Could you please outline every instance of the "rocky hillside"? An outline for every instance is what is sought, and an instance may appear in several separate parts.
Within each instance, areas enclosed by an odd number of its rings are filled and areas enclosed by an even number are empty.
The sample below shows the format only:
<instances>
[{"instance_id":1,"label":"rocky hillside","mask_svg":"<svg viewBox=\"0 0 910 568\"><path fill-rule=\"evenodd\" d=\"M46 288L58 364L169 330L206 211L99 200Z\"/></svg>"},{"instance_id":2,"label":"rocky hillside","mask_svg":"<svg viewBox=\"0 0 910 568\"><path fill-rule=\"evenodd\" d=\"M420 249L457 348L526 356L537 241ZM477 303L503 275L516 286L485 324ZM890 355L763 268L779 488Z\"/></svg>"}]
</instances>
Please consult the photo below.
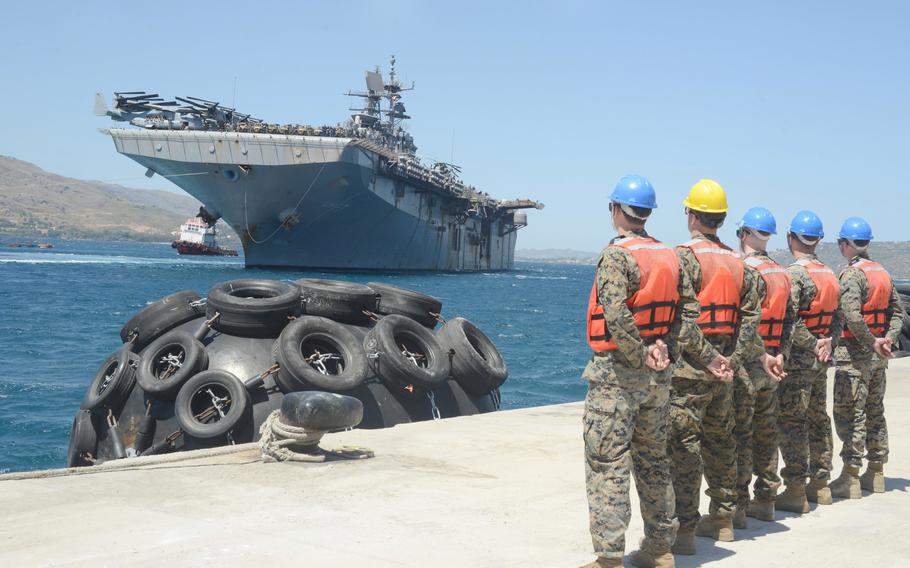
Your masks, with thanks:
<instances>
[{"instance_id":1,"label":"rocky hillside","mask_svg":"<svg viewBox=\"0 0 910 568\"><path fill-rule=\"evenodd\" d=\"M897 242L882 241L873 243L870 250L872 258L882 263L891 273L894 278L905 280L910 279L910 242L903 241ZM599 258L599 254L572 250L544 249L526 249L516 251L516 259L528 261L580 264L596 264ZM819 251L820 259L838 272L845 265L845 261L840 254L836 243L823 243ZM783 250L778 250L771 253L772 257L780 263L786 265L793 263L793 258L789 251Z\"/></svg>"},{"instance_id":2,"label":"rocky hillside","mask_svg":"<svg viewBox=\"0 0 910 568\"><path fill-rule=\"evenodd\" d=\"M895 279L910 279L910 242L873 241L870 247L870 257L884 265ZM840 253L837 244L827 242L822 244L818 252L819 259L833 268L838 272L846 265L846 261ZM785 250L771 252L772 258L785 265L793 262L793 256Z\"/></svg>"},{"instance_id":3,"label":"rocky hillside","mask_svg":"<svg viewBox=\"0 0 910 568\"><path fill-rule=\"evenodd\" d=\"M197 211L200 204L187 195L163 191L134 189L100 182L71 179L47 172L30 163L0 155L0 234L11 235L119 240L166 241L173 239L172 234L185 219Z\"/></svg>"}]
</instances>

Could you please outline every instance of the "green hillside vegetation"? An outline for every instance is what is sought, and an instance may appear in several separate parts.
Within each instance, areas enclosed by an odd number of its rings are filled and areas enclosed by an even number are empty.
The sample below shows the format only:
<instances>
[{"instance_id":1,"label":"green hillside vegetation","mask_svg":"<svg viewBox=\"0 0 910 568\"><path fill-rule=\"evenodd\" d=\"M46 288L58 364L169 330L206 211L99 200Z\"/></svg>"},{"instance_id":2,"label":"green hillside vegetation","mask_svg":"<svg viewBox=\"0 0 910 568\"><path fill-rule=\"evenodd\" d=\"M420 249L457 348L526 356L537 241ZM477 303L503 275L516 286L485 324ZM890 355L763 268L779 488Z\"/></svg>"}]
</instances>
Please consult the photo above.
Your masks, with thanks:
<instances>
[{"instance_id":1,"label":"green hillside vegetation","mask_svg":"<svg viewBox=\"0 0 910 568\"><path fill-rule=\"evenodd\" d=\"M76 180L47 172L33 164L10 157L0 156L0 234L17 236L115 240L170 241L181 223L198 211L200 203L187 195L163 191L136 189L94 181Z\"/></svg>"}]
</instances>

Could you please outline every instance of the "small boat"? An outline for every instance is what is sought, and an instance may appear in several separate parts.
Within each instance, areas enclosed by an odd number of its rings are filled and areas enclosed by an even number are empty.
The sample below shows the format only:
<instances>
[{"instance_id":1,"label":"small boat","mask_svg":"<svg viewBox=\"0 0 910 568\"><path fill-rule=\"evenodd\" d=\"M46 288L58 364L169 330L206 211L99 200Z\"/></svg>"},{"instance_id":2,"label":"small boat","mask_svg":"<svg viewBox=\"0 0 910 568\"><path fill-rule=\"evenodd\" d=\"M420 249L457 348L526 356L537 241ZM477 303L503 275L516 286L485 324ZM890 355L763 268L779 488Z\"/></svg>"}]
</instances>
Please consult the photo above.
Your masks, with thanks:
<instances>
[{"instance_id":1,"label":"small boat","mask_svg":"<svg viewBox=\"0 0 910 568\"><path fill-rule=\"evenodd\" d=\"M172 243L172 248L176 249L179 254L185 255L232 256L237 256L236 250L219 247L216 242L216 233L214 224L210 224L202 217L198 216L190 219L180 226L179 238Z\"/></svg>"}]
</instances>

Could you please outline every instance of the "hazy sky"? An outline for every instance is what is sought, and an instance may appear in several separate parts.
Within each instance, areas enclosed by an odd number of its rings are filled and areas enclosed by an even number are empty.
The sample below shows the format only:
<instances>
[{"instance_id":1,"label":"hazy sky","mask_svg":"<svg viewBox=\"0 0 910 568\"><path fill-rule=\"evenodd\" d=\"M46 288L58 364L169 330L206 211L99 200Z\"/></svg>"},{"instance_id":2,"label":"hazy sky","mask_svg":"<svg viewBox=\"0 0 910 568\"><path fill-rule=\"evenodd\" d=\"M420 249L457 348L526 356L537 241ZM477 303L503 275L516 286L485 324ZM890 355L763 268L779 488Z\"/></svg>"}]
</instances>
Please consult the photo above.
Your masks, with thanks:
<instances>
[{"instance_id":1,"label":"hazy sky","mask_svg":"<svg viewBox=\"0 0 910 568\"><path fill-rule=\"evenodd\" d=\"M629 2L350 2L158 2L17 2L4 4L0 35L0 151L68 176L117 182L134 187L169 187L168 182L143 178L143 168L116 153L110 140L96 132L110 122L92 115L93 94L146 89L169 97L187 94L231 103L237 77L236 106L273 122L336 123L348 117L346 90L363 88L363 71L396 55L402 77L418 86L405 97L412 131L423 158L451 159L462 166L464 180L500 198L531 197L546 202L546 210L530 214L530 226L521 233L518 247L598 249L611 235L605 200L615 180L628 172L649 176L659 193L651 232L670 242L686 238L681 202L688 187L701 176L717 179L728 189L732 218L723 234L732 241L733 221L752 205L771 207L784 227L798 208L816 209L832 237L845 215L865 215L880 239L907 240L908 186L910 3L901 1Z\"/></svg>"}]
</instances>

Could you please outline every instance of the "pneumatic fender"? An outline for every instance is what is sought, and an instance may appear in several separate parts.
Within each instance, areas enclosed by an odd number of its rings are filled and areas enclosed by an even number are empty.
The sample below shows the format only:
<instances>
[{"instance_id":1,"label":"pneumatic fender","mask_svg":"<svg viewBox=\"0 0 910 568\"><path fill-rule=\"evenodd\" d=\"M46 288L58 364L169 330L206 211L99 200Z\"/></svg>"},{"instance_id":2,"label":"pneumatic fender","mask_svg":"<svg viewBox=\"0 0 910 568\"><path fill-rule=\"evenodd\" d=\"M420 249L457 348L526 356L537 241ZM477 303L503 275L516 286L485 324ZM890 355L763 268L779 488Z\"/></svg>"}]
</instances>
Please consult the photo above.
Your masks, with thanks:
<instances>
[{"instance_id":1,"label":"pneumatic fender","mask_svg":"<svg viewBox=\"0 0 910 568\"><path fill-rule=\"evenodd\" d=\"M134 315L121 329L120 336L124 343L132 341L132 350L138 352L158 337L177 326L191 320L202 316L205 312L200 303L201 297L194 291L180 291L153 302Z\"/></svg>"},{"instance_id":2,"label":"pneumatic fender","mask_svg":"<svg viewBox=\"0 0 910 568\"><path fill-rule=\"evenodd\" d=\"M305 390L314 388L334 392L351 390L361 385L370 373L362 343L347 327L337 322L321 317L307 315L294 320L282 332L273 348L279 366L276 376L276 382L286 392ZM323 363L316 363L321 358Z\"/></svg>"},{"instance_id":3,"label":"pneumatic fender","mask_svg":"<svg viewBox=\"0 0 910 568\"><path fill-rule=\"evenodd\" d=\"M185 382L178 393L174 407L176 418L182 430L192 437L205 440L226 435L237 427L251 406L250 397L244 384L234 374L220 370L208 370L197 374ZM216 401L220 408L215 408Z\"/></svg>"},{"instance_id":4,"label":"pneumatic fender","mask_svg":"<svg viewBox=\"0 0 910 568\"><path fill-rule=\"evenodd\" d=\"M158 398L165 399L173 399L184 382L197 373L207 368L208 358L202 343L185 331L171 331L156 340L143 351L137 374L138 383L144 391Z\"/></svg>"},{"instance_id":5,"label":"pneumatic fender","mask_svg":"<svg viewBox=\"0 0 910 568\"><path fill-rule=\"evenodd\" d=\"M475 395L482 395L503 384L508 376L507 366L502 356L489 337L485 334L470 321L460 317L447 321L436 334L444 349L452 352L451 373L453 378L468 392Z\"/></svg>"},{"instance_id":6,"label":"pneumatic fender","mask_svg":"<svg viewBox=\"0 0 910 568\"><path fill-rule=\"evenodd\" d=\"M93 424L91 411L84 409L80 409L76 414L73 421L69 443L66 467L77 467L93 465L86 457L89 455L95 457L97 445L97 432Z\"/></svg>"},{"instance_id":7,"label":"pneumatic fender","mask_svg":"<svg viewBox=\"0 0 910 568\"><path fill-rule=\"evenodd\" d=\"M437 316L441 313L442 304L440 300L428 295L386 284L370 282L366 285L375 290L379 297L377 312L386 315L401 315L406 316L431 329L435 328L438 320Z\"/></svg>"},{"instance_id":8,"label":"pneumatic fender","mask_svg":"<svg viewBox=\"0 0 910 568\"><path fill-rule=\"evenodd\" d=\"M380 319L364 338L364 348L373 371L382 379L395 388L418 386L431 389L445 381L449 377L450 367L448 357L431 331L413 319L399 315L390 315Z\"/></svg>"},{"instance_id":9,"label":"pneumatic fender","mask_svg":"<svg viewBox=\"0 0 910 568\"><path fill-rule=\"evenodd\" d=\"M356 427L363 420L364 408L363 403L355 397L332 393L317 391L288 393L282 401L280 411L281 422L289 425L314 431L334 432Z\"/></svg>"},{"instance_id":10,"label":"pneumatic fender","mask_svg":"<svg viewBox=\"0 0 910 568\"><path fill-rule=\"evenodd\" d=\"M101 365L91 381L82 401L81 408L87 410L91 410L103 408L113 409L123 402L129 395L136 381L136 369L140 360L139 356L131 352L127 344L112 353Z\"/></svg>"},{"instance_id":11,"label":"pneumatic fender","mask_svg":"<svg viewBox=\"0 0 910 568\"><path fill-rule=\"evenodd\" d=\"M303 311L306 315L320 316L344 323L357 324L365 323L370 319L366 312L373 312L377 310L378 294L371 288L362 284L335 280L303 279L294 282L300 288Z\"/></svg>"},{"instance_id":12,"label":"pneumatic fender","mask_svg":"<svg viewBox=\"0 0 910 568\"><path fill-rule=\"evenodd\" d=\"M215 329L224 333L246 337L276 337L292 318L299 316L301 312L300 289L294 284L282 281L261 279L238 279L217 284L209 291L206 306L206 317L210 319L219 314L212 325Z\"/></svg>"}]
</instances>

